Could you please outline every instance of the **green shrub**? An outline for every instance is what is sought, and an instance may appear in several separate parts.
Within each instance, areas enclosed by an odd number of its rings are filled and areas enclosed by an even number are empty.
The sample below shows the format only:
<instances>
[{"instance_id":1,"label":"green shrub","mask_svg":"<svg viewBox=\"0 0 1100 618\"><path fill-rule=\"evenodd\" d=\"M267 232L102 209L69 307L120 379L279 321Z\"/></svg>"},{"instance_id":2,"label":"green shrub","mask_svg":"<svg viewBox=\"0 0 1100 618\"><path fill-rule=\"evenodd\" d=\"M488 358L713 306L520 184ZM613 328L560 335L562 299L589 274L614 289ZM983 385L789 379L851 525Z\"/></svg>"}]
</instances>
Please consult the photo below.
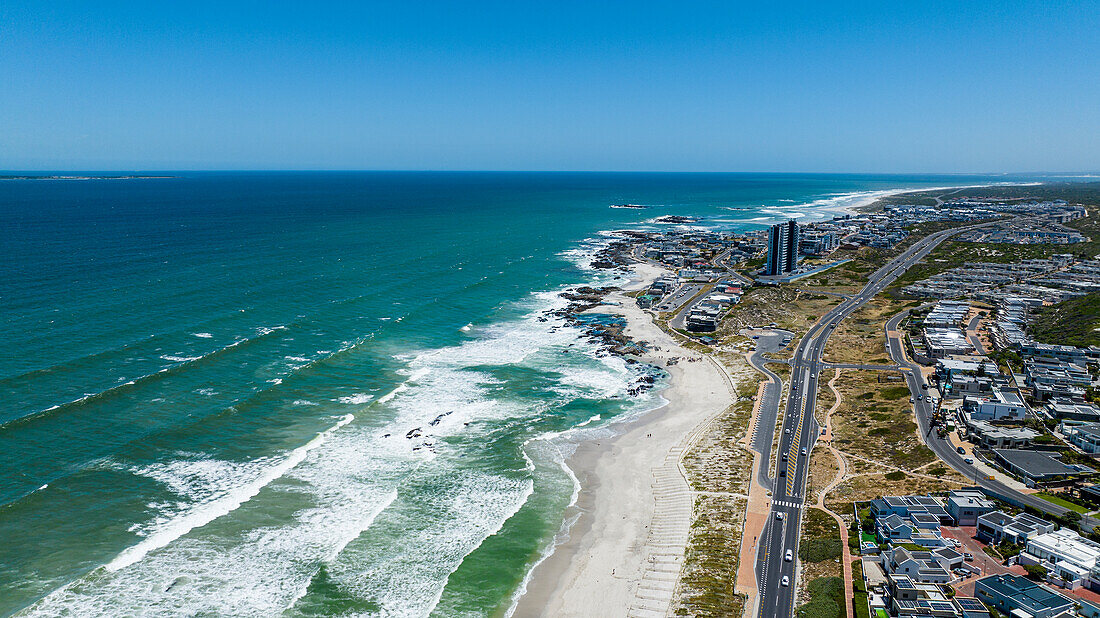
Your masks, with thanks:
<instances>
[{"instance_id":1,"label":"green shrub","mask_svg":"<svg viewBox=\"0 0 1100 618\"><path fill-rule=\"evenodd\" d=\"M833 537L819 537L803 541L799 547L799 557L802 561L815 563L835 559L841 556L842 552L841 539Z\"/></svg>"},{"instance_id":2,"label":"green shrub","mask_svg":"<svg viewBox=\"0 0 1100 618\"><path fill-rule=\"evenodd\" d=\"M885 478L890 481L898 481L903 480L906 476L904 472L900 471L893 471L885 474Z\"/></svg>"},{"instance_id":3,"label":"green shrub","mask_svg":"<svg viewBox=\"0 0 1100 618\"><path fill-rule=\"evenodd\" d=\"M909 396L910 394L908 387L902 386L886 387L880 391L883 398L891 400L898 400Z\"/></svg>"},{"instance_id":4,"label":"green shrub","mask_svg":"<svg viewBox=\"0 0 1100 618\"><path fill-rule=\"evenodd\" d=\"M1042 581L1046 579L1048 572L1046 568L1039 565L1025 565L1024 567L1028 578L1038 581Z\"/></svg>"},{"instance_id":5,"label":"green shrub","mask_svg":"<svg viewBox=\"0 0 1100 618\"><path fill-rule=\"evenodd\" d=\"M843 581L841 577L827 577L811 580L806 586L811 599L805 604L799 607L797 611L798 618L841 618L845 616Z\"/></svg>"}]
</instances>

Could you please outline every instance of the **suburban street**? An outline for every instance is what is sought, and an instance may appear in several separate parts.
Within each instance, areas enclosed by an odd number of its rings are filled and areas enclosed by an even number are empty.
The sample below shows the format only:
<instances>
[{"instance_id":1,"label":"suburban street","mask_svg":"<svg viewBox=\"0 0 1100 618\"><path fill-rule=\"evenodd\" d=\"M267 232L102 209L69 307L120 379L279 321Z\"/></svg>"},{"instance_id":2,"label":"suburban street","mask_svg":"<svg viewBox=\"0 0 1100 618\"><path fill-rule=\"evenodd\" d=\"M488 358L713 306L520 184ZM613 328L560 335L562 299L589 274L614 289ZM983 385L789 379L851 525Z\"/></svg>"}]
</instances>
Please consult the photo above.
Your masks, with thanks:
<instances>
[{"instance_id":1,"label":"suburban street","mask_svg":"<svg viewBox=\"0 0 1100 618\"><path fill-rule=\"evenodd\" d=\"M671 319L669 323L672 328L680 330L686 330L686 319L690 314L694 307L705 300L705 295L698 294L706 287L702 284L694 284L684 286L677 291L677 295L682 292L685 294L674 302L684 303L680 307L675 316Z\"/></svg>"}]
</instances>

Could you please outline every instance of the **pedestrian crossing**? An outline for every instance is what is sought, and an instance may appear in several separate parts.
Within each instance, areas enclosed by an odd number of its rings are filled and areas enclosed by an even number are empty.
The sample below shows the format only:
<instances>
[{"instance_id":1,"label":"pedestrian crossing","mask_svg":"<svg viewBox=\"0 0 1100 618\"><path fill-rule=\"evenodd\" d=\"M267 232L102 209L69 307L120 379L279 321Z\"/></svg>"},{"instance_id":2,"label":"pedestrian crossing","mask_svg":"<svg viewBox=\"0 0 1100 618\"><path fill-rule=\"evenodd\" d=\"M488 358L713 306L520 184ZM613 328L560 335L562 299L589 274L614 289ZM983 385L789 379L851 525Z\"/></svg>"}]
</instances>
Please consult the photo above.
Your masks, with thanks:
<instances>
[{"instance_id":1,"label":"pedestrian crossing","mask_svg":"<svg viewBox=\"0 0 1100 618\"><path fill-rule=\"evenodd\" d=\"M790 508L794 508L798 509L803 508L804 504L787 501L777 500L772 503L776 506L778 506Z\"/></svg>"}]
</instances>

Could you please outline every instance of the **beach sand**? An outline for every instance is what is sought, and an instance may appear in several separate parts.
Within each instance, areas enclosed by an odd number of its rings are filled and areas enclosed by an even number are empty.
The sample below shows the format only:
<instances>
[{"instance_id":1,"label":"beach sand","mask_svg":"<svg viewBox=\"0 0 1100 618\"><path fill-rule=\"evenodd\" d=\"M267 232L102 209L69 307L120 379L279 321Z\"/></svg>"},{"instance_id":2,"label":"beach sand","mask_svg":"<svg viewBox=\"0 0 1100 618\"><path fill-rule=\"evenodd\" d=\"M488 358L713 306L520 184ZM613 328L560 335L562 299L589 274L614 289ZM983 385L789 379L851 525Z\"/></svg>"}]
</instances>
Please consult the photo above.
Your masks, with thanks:
<instances>
[{"instance_id":1,"label":"beach sand","mask_svg":"<svg viewBox=\"0 0 1100 618\"><path fill-rule=\"evenodd\" d=\"M664 367L670 374L669 386L661 393L669 403L619 428L616 437L582 444L569 463L583 486L576 502L581 514L571 529L569 539L535 569L513 616L663 616L669 611L691 523L692 495L679 467L679 455L705 423L725 410L734 401L725 375L711 360L684 348L652 322L651 317L636 306L632 298L616 294L607 300L620 306L599 306L598 311L623 315L627 320L626 335L659 348L640 360ZM663 271L646 264L635 265L635 289ZM680 357L682 361L670 367L665 364L668 357Z\"/></svg>"}]
</instances>

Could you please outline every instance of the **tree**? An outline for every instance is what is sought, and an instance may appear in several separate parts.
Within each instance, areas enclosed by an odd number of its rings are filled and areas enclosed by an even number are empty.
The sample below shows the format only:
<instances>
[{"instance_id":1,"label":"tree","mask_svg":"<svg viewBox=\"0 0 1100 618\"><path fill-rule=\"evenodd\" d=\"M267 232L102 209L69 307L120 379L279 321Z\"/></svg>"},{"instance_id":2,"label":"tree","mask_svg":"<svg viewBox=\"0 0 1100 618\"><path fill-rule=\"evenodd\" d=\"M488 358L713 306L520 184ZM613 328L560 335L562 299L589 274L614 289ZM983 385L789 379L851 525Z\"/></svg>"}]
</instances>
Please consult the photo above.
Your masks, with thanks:
<instances>
[{"instance_id":1,"label":"tree","mask_svg":"<svg viewBox=\"0 0 1100 618\"><path fill-rule=\"evenodd\" d=\"M1039 565L1025 565L1024 567L1028 578L1037 581L1043 581L1047 578L1048 571L1046 568Z\"/></svg>"},{"instance_id":2,"label":"tree","mask_svg":"<svg viewBox=\"0 0 1100 618\"><path fill-rule=\"evenodd\" d=\"M1082 518L1081 513L1072 510L1068 510L1064 513L1056 518L1064 525L1071 528L1076 529Z\"/></svg>"}]
</instances>

